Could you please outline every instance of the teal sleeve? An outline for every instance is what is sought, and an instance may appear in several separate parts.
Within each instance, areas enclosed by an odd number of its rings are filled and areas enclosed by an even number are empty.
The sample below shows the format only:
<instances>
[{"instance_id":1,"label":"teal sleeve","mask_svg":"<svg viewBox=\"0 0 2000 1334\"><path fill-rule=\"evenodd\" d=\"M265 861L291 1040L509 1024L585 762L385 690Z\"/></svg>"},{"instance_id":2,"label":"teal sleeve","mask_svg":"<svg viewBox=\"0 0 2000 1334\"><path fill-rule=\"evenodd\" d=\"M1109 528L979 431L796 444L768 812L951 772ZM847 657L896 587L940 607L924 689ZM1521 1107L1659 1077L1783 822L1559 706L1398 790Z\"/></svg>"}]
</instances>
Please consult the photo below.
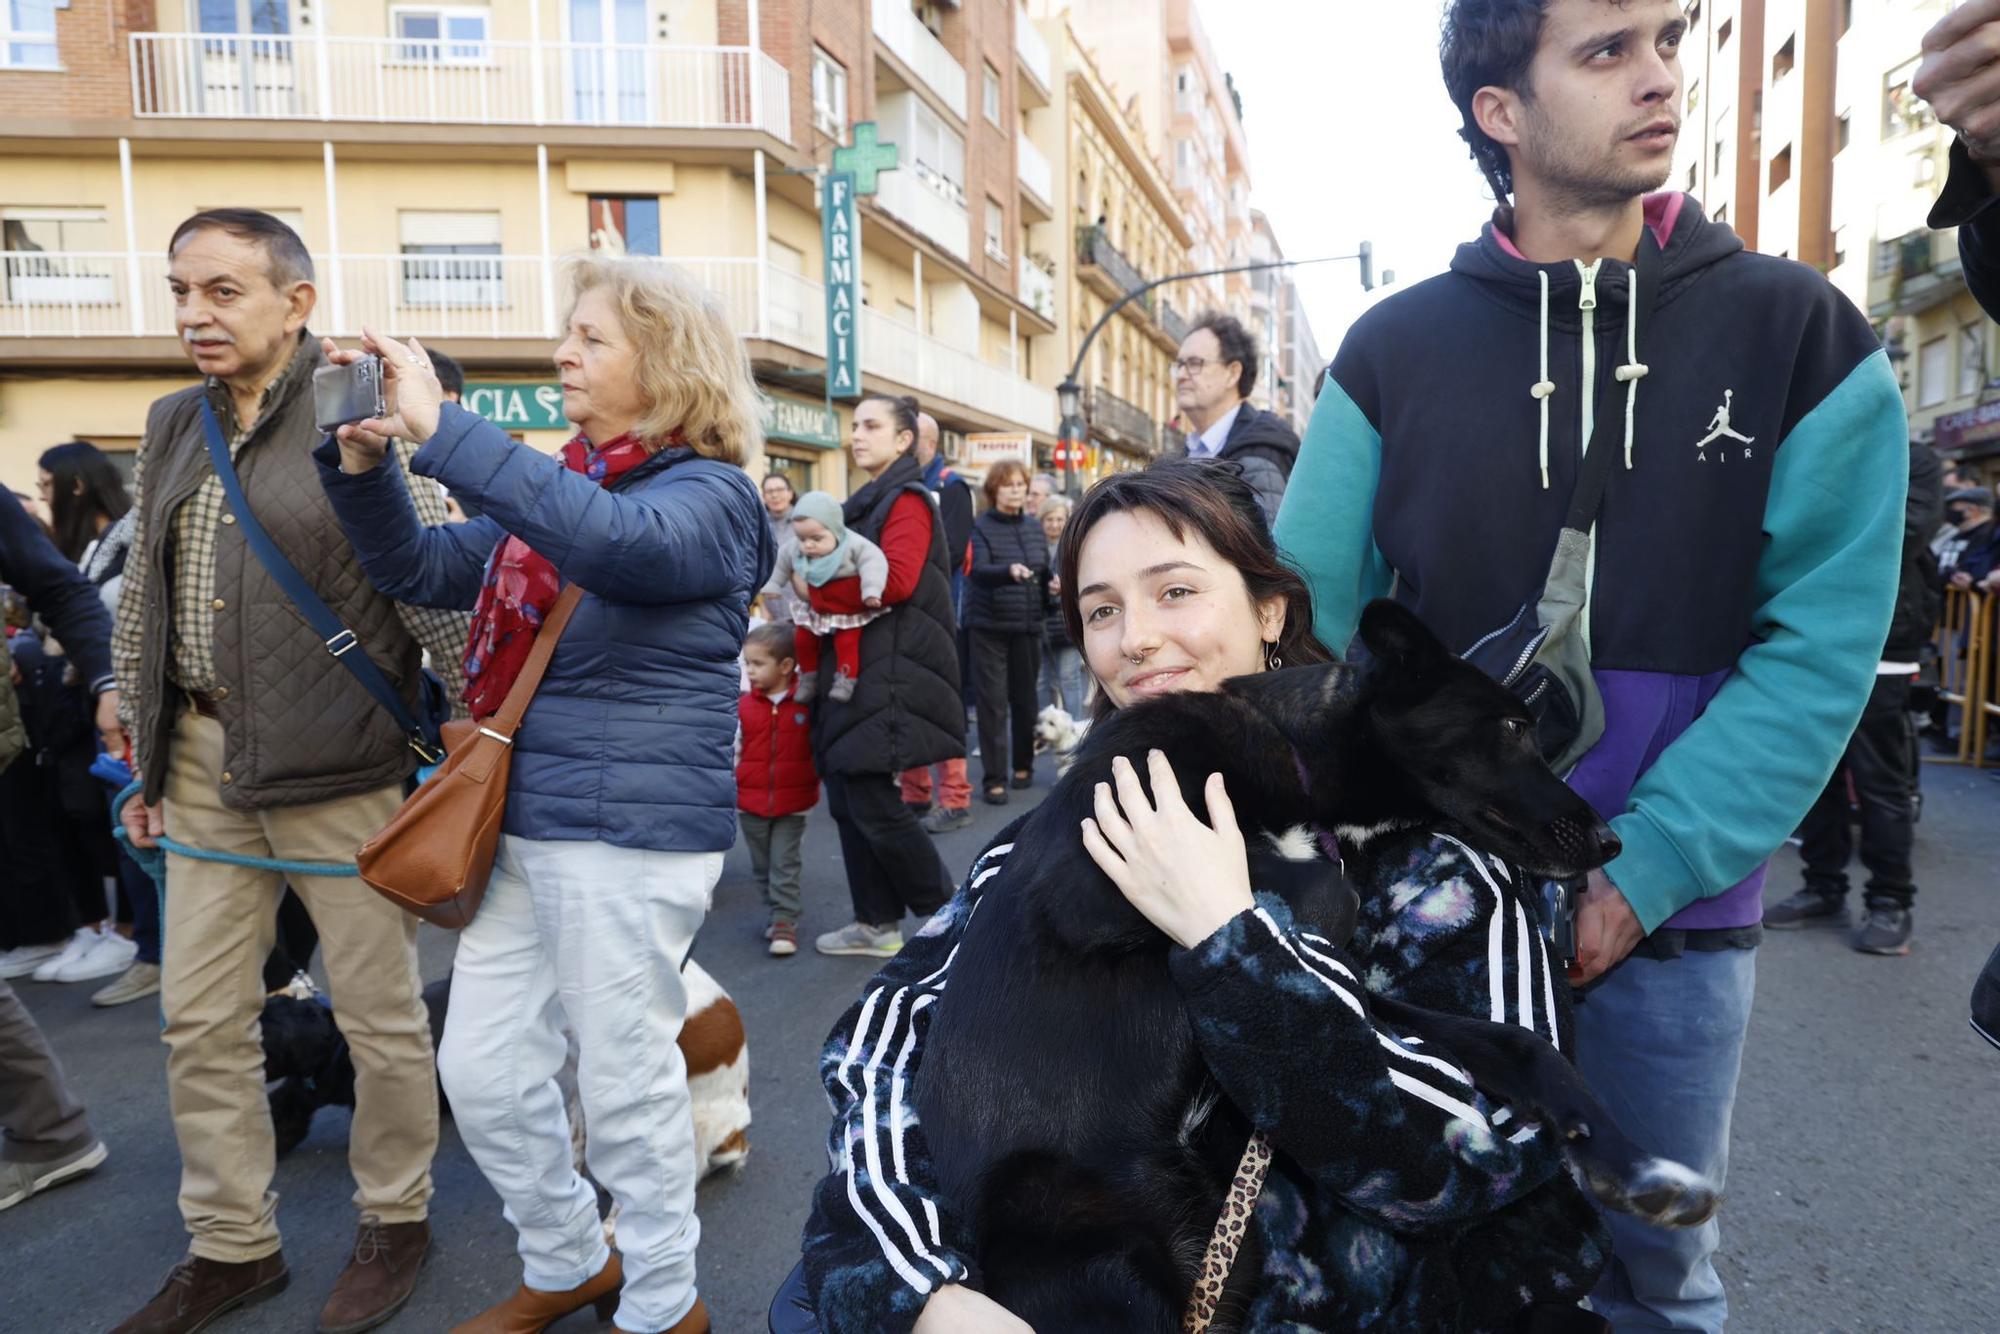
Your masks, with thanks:
<instances>
[{"instance_id":1,"label":"teal sleeve","mask_svg":"<svg viewBox=\"0 0 2000 1334\"><path fill-rule=\"evenodd\" d=\"M1885 353L1875 352L1800 422L1777 450L1766 513L1764 550L1757 569L1752 642L1704 712L1642 777L1612 827L1624 844L1622 854L1604 868L1649 933L1688 905L1736 885L1782 844L1823 789L1854 731L1874 680L1897 593L1909 459L1904 403Z\"/></svg>"},{"instance_id":2,"label":"teal sleeve","mask_svg":"<svg viewBox=\"0 0 2000 1334\"><path fill-rule=\"evenodd\" d=\"M1381 464L1381 435L1336 380L1329 376L1318 399L1275 524L1274 535L1282 552L1303 572L1312 594L1318 638L1337 654L1345 652L1366 602L1389 592L1393 573L1373 540L1373 511Z\"/></svg>"}]
</instances>

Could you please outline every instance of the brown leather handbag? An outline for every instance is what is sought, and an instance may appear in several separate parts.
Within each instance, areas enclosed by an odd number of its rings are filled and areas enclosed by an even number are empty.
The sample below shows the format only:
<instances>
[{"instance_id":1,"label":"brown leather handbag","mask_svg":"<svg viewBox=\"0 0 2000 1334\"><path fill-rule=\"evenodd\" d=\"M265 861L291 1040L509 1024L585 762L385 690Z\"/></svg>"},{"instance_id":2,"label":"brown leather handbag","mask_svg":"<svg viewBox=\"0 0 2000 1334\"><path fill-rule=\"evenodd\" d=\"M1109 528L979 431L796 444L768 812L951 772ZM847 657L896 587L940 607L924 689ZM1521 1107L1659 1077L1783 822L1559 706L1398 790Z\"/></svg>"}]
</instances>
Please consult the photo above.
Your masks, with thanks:
<instances>
[{"instance_id":1,"label":"brown leather handbag","mask_svg":"<svg viewBox=\"0 0 2000 1334\"><path fill-rule=\"evenodd\" d=\"M435 925L457 930L469 925L485 893L497 849L511 766L513 737L548 666L557 643L583 592L573 583L561 592L539 630L527 660L497 714L483 721L455 720L441 729L447 756L434 775L406 800L392 821L360 848L357 861L362 880L396 905Z\"/></svg>"}]
</instances>

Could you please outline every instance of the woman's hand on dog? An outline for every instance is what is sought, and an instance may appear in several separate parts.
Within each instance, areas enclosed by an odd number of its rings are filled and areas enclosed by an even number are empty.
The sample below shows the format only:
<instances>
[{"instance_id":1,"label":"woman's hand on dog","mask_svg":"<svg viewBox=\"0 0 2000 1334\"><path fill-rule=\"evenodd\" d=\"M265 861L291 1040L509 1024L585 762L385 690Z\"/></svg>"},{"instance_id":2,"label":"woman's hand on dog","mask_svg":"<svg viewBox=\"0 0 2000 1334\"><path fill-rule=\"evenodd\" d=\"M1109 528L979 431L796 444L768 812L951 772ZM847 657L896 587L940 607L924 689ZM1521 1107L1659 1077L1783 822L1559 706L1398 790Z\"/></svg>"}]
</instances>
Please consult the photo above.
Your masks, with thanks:
<instances>
[{"instance_id":1,"label":"woman's hand on dog","mask_svg":"<svg viewBox=\"0 0 2000 1334\"><path fill-rule=\"evenodd\" d=\"M986 1296L961 1285L953 1284L939 1288L926 1303L913 1328L914 1334L1035 1334L1031 1326Z\"/></svg>"},{"instance_id":2,"label":"woman's hand on dog","mask_svg":"<svg viewBox=\"0 0 2000 1334\"><path fill-rule=\"evenodd\" d=\"M1239 913L1255 905L1249 880L1246 845L1220 774L1211 774L1205 788L1207 823L1184 802L1176 776L1162 751L1154 750L1147 755L1153 799L1149 800L1132 763L1121 755L1113 763L1115 785L1099 783L1095 796L1095 816L1082 822L1083 843L1091 857L1142 915L1183 948L1192 948Z\"/></svg>"}]
</instances>

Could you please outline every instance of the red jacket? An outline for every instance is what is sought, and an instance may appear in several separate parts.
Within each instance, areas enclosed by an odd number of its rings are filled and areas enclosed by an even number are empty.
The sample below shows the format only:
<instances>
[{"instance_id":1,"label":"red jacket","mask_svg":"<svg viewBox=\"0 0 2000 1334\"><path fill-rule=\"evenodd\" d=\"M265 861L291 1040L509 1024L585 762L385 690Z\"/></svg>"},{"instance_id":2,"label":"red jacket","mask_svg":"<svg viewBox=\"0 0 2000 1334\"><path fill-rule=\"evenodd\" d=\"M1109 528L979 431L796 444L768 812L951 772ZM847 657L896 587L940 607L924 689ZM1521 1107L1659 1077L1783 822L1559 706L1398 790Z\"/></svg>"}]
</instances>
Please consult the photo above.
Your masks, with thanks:
<instances>
[{"instance_id":1,"label":"red jacket","mask_svg":"<svg viewBox=\"0 0 2000 1334\"><path fill-rule=\"evenodd\" d=\"M813 760L807 706L798 703L789 689L782 700L774 703L765 693L750 691L739 696L741 750L736 769L739 810L768 818L804 812L815 806L819 798L819 781Z\"/></svg>"}]
</instances>

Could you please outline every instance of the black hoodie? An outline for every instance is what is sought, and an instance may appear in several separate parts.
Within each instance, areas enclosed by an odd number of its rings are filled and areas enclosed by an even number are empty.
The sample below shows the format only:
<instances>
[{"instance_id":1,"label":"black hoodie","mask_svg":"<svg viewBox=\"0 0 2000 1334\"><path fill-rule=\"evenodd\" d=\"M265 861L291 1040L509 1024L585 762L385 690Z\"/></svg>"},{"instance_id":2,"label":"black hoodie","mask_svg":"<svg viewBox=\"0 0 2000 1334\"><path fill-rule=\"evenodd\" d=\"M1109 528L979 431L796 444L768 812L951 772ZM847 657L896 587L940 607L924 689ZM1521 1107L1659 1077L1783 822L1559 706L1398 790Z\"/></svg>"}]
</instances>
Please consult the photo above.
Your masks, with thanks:
<instances>
[{"instance_id":1,"label":"black hoodie","mask_svg":"<svg viewBox=\"0 0 2000 1334\"><path fill-rule=\"evenodd\" d=\"M1660 290L1636 350L1626 321L1632 265L1612 259L1533 264L1494 226L1458 251L1451 272L1390 296L1355 323L1318 398L1276 536L1311 584L1320 639L1344 647L1367 598L1391 591L1461 652L1540 593L1586 442L1615 451L1586 575L1586 644L1605 705L1606 733L1568 777L1619 833L1625 851L1605 869L1646 926L1731 931L1760 921L1761 865L1823 789L1871 690L1895 600L1909 463L1907 415L1885 354L1867 319L1809 266L1751 252L1682 193L1647 198L1644 219L1661 256Z\"/></svg>"}]
</instances>

